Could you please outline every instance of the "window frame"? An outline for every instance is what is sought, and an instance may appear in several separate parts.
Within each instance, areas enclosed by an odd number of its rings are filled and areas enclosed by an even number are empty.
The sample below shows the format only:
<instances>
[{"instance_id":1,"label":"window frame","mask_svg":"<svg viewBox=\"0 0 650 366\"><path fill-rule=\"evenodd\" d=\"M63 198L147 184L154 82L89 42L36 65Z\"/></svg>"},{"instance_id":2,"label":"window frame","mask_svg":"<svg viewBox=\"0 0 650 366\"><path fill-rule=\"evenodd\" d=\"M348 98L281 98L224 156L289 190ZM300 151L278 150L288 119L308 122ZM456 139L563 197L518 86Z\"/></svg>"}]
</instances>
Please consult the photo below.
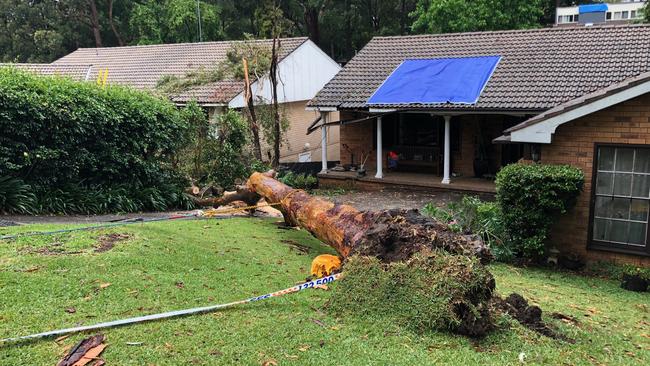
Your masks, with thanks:
<instances>
[{"instance_id":1,"label":"window frame","mask_svg":"<svg viewBox=\"0 0 650 366\"><path fill-rule=\"evenodd\" d=\"M591 187L589 207L588 240L586 249L628 254L642 256L650 257L650 211L649 214L648 227L646 231L646 241L645 248L634 249L628 245L599 241L595 241L593 232L594 228L595 216L596 191L598 168L598 152L600 148L604 147L637 149L639 148L650 149L650 144L635 144L613 143L594 143L592 163L592 170Z\"/></svg>"}]
</instances>

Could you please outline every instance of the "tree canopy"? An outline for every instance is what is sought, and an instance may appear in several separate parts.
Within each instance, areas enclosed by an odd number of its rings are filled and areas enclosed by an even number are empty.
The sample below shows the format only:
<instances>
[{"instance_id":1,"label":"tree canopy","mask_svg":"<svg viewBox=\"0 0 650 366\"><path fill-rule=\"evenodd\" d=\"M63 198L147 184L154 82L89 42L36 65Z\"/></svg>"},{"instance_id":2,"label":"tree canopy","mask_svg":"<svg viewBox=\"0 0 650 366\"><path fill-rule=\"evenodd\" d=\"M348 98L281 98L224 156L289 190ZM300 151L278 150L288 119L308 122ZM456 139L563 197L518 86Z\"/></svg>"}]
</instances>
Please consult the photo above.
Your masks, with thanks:
<instances>
[{"instance_id":1,"label":"tree canopy","mask_svg":"<svg viewBox=\"0 0 650 366\"><path fill-rule=\"evenodd\" d=\"M282 36L308 36L337 61L347 61L374 36L529 28L546 26L554 21L555 7L587 2L579 0L303 0L0 0L0 62L49 62L80 47L93 47L243 39L247 37L263 38L270 37L269 20L271 14L280 13ZM201 21L199 32L199 12Z\"/></svg>"}]
</instances>

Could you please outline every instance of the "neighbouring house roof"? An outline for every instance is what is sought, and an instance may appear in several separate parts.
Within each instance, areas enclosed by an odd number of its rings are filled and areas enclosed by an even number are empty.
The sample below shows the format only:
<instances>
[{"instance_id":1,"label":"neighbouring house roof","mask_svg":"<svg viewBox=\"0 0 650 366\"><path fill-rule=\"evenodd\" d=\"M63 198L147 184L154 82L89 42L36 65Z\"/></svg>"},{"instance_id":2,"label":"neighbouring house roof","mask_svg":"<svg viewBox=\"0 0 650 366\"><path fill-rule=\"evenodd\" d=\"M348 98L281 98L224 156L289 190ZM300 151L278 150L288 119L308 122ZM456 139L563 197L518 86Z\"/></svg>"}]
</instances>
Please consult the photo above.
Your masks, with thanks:
<instances>
[{"instance_id":1,"label":"neighbouring house roof","mask_svg":"<svg viewBox=\"0 0 650 366\"><path fill-rule=\"evenodd\" d=\"M215 67L226 59L228 51L236 44L243 41L223 41L215 42L189 43L99 48L81 48L74 52L55 61L51 64L58 66L80 64L88 64L92 65L89 79L95 80L99 72L108 69L107 83L113 83L127 85L140 89L154 89L159 80L165 75L184 76L188 71ZM212 104L226 104L243 90L243 82L235 80L224 80L207 85L197 87L172 98L176 102L182 103L191 100L196 100L200 103ZM280 60L289 55L308 39L305 37L281 39ZM272 40L255 40L254 42L271 48Z\"/></svg>"},{"instance_id":2,"label":"neighbouring house roof","mask_svg":"<svg viewBox=\"0 0 650 366\"><path fill-rule=\"evenodd\" d=\"M504 135L494 140L496 142L527 142L550 143L552 135L560 125L611 106L650 92L650 72L646 72L579 97L568 101L552 108L504 131Z\"/></svg>"},{"instance_id":3,"label":"neighbouring house roof","mask_svg":"<svg viewBox=\"0 0 650 366\"><path fill-rule=\"evenodd\" d=\"M650 70L650 25L618 25L563 28L559 27L529 30L500 31L373 38L310 102L311 107L334 107L340 109L361 109L368 108L366 101L400 63L407 59L484 56L501 56L502 58L476 104L466 105L439 104L423 105L372 105L373 108L393 108L488 111L517 111L537 113Z\"/></svg>"},{"instance_id":4,"label":"neighbouring house roof","mask_svg":"<svg viewBox=\"0 0 650 366\"><path fill-rule=\"evenodd\" d=\"M0 63L0 67L5 66L14 67L44 75L55 75L69 77L75 80L80 81L87 80L90 74L91 64L69 64L63 65L41 64L15 63Z\"/></svg>"}]
</instances>

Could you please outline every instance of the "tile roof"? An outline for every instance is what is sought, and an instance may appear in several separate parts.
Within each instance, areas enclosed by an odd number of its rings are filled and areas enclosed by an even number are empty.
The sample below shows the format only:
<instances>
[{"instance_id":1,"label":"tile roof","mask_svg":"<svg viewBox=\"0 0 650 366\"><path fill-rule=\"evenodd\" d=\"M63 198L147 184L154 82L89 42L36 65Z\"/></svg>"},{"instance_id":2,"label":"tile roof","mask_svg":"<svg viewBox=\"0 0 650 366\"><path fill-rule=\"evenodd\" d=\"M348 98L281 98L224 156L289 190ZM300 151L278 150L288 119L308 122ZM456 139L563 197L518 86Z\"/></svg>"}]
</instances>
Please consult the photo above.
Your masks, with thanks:
<instances>
[{"instance_id":1,"label":"tile roof","mask_svg":"<svg viewBox=\"0 0 650 366\"><path fill-rule=\"evenodd\" d=\"M375 37L310 102L310 106L327 107L337 107L343 109L365 108L367 99L399 64L406 59L457 57L501 55L502 59L476 104L463 106L446 104L426 105L385 105L380 107L393 108L417 108L475 110L543 111L565 102L650 70L650 25L620 25L618 26L564 27L524 30L388 37Z\"/></svg>"},{"instance_id":2,"label":"tile roof","mask_svg":"<svg viewBox=\"0 0 650 366\"><path fill-rule=\"evenodd\" d=\"M15 67L19 69L28 70L39 74L51 76L52 75L66 76L78 81L86 80L87 76L88 76L91 65L87 64L71 64L63 65L41 64L15 63L0 63L0 67L4 66Z\"/></svg>"},{"instance_id":3,"label":"tile roof","mask_svg":"<svg viewBox=\"0 0 650 366\"><path fill-rule=\"evenodd\" d=\"M516 131L547 120L553 117L560 115L605 98L612 95L617 94L638 85L650 82L650 72L647 72L624 80L580 97L568 101L552 108L512 127L505 130L505 134Z\"/></svg>"},{"instance_id":4,"label":"tile roof","mask_svg":"<svg viewBox=\"0 0 650 366\"><path fill-rule=\"evenodd\" d=\"M221 42L211 42L155 45L97 48L81 48L74 52L55 61L52 65L88 64L92 65L90 80L95 80L100 70L108 69L108 83L114 83L132 86L139 89L153 89L161 78L166 75L184 76L187 71L213 67L226 59L227 52L231 49L233 45L242 41L223 41ZM243 83L233 80L225 80L215 83L195 88L172 98L176 102L184 102L197 98L200 103L226 103L242 91ZM280 59L287 56L306 41L306 37L281 39L282 48L280 54ZM253 42L271 47L271 40L257 40Z\"/></svg>"}]
</instances>

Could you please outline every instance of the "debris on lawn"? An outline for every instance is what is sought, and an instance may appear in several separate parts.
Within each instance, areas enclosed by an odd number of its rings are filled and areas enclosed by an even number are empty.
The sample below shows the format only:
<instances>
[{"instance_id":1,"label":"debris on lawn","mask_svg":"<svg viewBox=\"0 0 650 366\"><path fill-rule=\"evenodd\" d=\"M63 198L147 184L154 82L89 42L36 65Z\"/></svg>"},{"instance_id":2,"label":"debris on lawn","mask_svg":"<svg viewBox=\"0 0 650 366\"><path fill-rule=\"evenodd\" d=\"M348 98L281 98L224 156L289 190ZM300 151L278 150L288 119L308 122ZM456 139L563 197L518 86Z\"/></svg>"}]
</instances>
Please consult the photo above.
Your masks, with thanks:
<instances>
[{"instance_id":1,"label":"debris on lawn","mask_svg":"<svg viewBox=\"0 0 650 366\"><path fill-rule=\"evenodd\" d=\"M55 242L46 246L37 248L30 246L24 247L19 249L20 254L35 254L47 256L70 255L82 254L82 251L68 251L63 247L63 243L59 242Z\"/></svg>"},{"instance_id":2,"label":"debris on lawn","mask_svg":"<svg viewBox=\"0 0 650 366\"><path fill-rule=\"evenodd\" d=\"M307 254L310 252L311 248L305 245L301 244L294 240L286 239L282 239L281 242L289 245L289 248L295 251L300 255L301 254Z\"/></svg>"},{"instance_id":3,"label":"debris on lawn","mask_svg":"<svg viewBox=\"0 0 650 366\"><path fill-rule=\"evenodd\" d=\"M550 314L550 316L555 319L562 321L568 324L574 325L578 325L579 321L574 317L560 313L556 312Z\"/></svg>"},{"instance_id":4,"label":"debris on lawn","mask_svg":"<svg viewBox=\"0 0 650 366\"><path fill-rule=\"evenodd\" d=\"M569 338L561 334L543 321L542 316L542 309L534 305L529 305L528 301L518 293L513 293L504 299L495 296L493 299L493 305L496 309L513 317L521 324L527 328L551 338L561 340L570 343L575 343L575 340Z\"/></svg>"},{"instance_id":5,"label":"debris on lawn","mask_svg":"<svg viewBox=\"0 0 650 366\"><path fill-rule=\"evenodd\" d=\"M106 252L110 250L114 247L116 243L127 240L131 238L131 234L115 233L100 236L97 240L97 244L94 250L95 253L101 253Z\"/></svg>"},{"instance_id":6,"label":"debris on lawn","mask_svg":"<svg viewBox=\"0 0 650 366\"><path fill-rule=\"evenodd\" d=\"M65 357L56 366L82 366L89 365L99 366L104 364L104 361L98 357L107 346L104 342L106 338L101 333L83 340L69 350Z\"/></svg>"}]
</instances>

